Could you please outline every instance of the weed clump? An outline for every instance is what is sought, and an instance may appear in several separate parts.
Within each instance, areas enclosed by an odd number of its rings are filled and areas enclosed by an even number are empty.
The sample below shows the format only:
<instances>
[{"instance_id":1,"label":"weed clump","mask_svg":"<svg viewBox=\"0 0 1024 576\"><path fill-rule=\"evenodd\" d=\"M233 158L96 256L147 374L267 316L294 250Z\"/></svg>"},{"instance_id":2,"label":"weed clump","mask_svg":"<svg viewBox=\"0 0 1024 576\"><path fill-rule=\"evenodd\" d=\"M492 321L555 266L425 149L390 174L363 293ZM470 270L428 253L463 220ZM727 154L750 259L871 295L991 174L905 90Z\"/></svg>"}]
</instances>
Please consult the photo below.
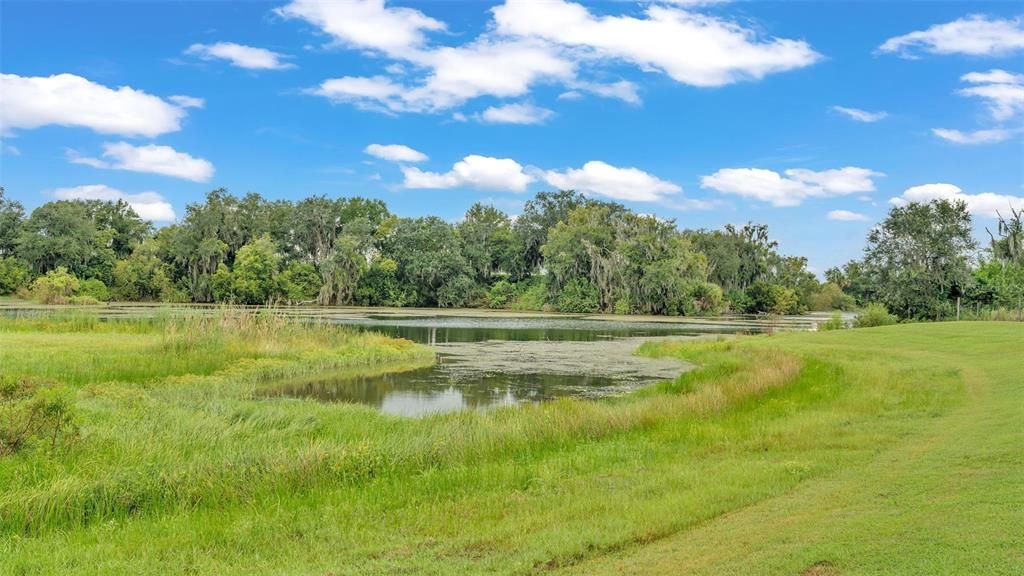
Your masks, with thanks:
<instances>
[{"instance_id":1,"label":"weed clump","mask_svg":"<svg viewBox=\"0 0 1024 576\"><path fill-rule=\"evenodd\" d=\"M19 378L9 375L0 375L0 457L7 456L36 443L55 449L60 442L77 435L75 396L73 389L48 381L26 377Z\"/></svg>"}]
</instances>

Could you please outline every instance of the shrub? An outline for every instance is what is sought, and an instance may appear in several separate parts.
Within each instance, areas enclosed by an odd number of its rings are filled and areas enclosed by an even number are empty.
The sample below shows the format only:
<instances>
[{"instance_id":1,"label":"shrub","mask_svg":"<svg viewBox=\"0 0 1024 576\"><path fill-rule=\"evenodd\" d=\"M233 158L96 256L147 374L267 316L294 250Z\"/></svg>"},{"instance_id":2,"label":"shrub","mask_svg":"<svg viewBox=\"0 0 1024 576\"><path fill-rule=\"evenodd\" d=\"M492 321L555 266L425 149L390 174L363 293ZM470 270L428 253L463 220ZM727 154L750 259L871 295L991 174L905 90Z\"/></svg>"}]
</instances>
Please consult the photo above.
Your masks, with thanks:
<instances>
[{"instance_id":1,"label":"shrub","mask_svg":"<svg viewBox=\"0 0 1024 576\"><path fill-rule=\"evenodd\" d=\"M725 304L730 311L737 313L742 313L747 311L750 307L751 303L745 291L734 289L730 289L725 295Z\"/></svg>"},{"instance_id":2,"label":"shrub","mask_svg":"<svg viewBox=\"0 0 1024 576\"><path fill-rule=\"evenodd\" d=\"M869 303L861 312L857 317L854 325L859 328L881 326L896 324L897 318L890 313L883 303Z\"/></svg>"},{"instance_id":3,"label":"shrub","mask_svg":"<svg viewBox=\"0 0 1024 576\"><path fill-rule=\"evenodd\" d=\"M33 299L43 304L66 304L79 291L80 281L64 267L59 267L34 280L32 285L31 294Z\"/></svg>"},{"instance_id":4,"label":"shrub","mask_svg":"<svg viewBox=\"0 0 1024 576\"><path fill-rule=\"evenodd\" d=\"M146 240L134 249L130 257L118 261L114 267L111 295L114 299L136 301L182 301L174 295L175 290L170 279L170 271L159 255L160 246L156 240Z\"/></svg>"},{"instance_id":5,"label":"shrub","mask_svg":"<svg viewBox=\"0 0 1024 576\"><path fill-rule=\"evenodd\" d=\"M629 315L632 311L632 306L628 297L621 297L615 300L613 311L614 314L623 315Z\"/></svg>"},{"instance_id":6,"label":"shrub","mask_svg":"<svg viewBox=\"0 0 1024 576\"><path fill-rule=\"evenodd\" d=\"M545 308L547 291L541 278L535 278L530 280L516 284L517 295L511 303L510 307L514 310L531 311L540 311Z\"/></svg>"},{"instance_id":7,"label":"shrub","mask_svg":"<svg viewBox=\"0 0 1024 576\"><path fill-rule=\"evenodd\" d=\"M416 297L410 286L403 286L400 282L398 276L398 265L396 261L390 258L381 258L373 262L366 271L361 274L358 280L355 295L355 302L360 305L367 306L404 306L414 302Z\"/></svg>"},{"instance_id":8,"label":"shrub","mask_svg":"<svg viewBox=\"0 0 1024 576\"><path fill-rule=\"evenodd\" d=\"M799 312L799 299L795 291L780 285L759 282L750 286L746 292L749 302L746 310L753 313L790 314Z\"/></svg>"},{"instance_id":9,"label":"shrub","mask_svg":"<svg viewBox=\"0 0 1024 576\"><path fill-rule=\"evenodd\" d=\"M214 300L218 302L230 302L234 300L233 283L233 276L231 271L225 263L219 263L215 272L210 278L209 282L210 290Z\"/></svg>"},{"instance_id":10,"label":"shrub","mask_svg":"<svg viewBox=\"0 0 1024 576\"><path fill-rule=\"evenodd\" d=\"M74 391L66 387L29 378L0 375L0 456L9 455L37 441L46 442L52 450L58 442L77 433Z\"/></svg>"},{"instance_id":11,"label":"shrub","mask_svg":"<svg viewBox=\"0 0 1024 576\"><path fill-rule=\"evenodd\" d=\"M843 293L842 289L836 284L829 282L824 284L815 292L811 293L808 297L808 306L810 310L815 311L848 310L854 306L854 301L853 297Z\"/></svg>"},{"instance_id":12,"label":"shrub","mask_svg":"<svg viewBox=\"0 0 1024 576\"><path fill-rule=\"evenodd\" d=\"M685 315L715 315L720 313L726 305L721 288L715 284L707 282L694 282L686 285L684 292L685 296L680 312Z\"/></svg>"},{"instance_id":13,"label":"shrub","mask_svg":"<svg viewBox=\"0 0 1024 576\"><path fill-rule=\"evenodd\" d=\"M307 302L315 300L323 283L322 278L313 265L305 262L294 261L289 263L279 277L280 289L289 303Z\"/></svg>"},{"instance_id":14,"label":"shrub","mask_svg":"<svg viewBox=\"0 0 1024 576\"><path fill-rule=\"evenodd\" d=\"M105 284L100 279L90 278L80 282L76 297L81 297L90 298L98 302L104 302L110 300L110 292Z\"/></svg>"},{"instance_id":15,"label":"shrub","mask_svg":"<svg viewBox=\"0 0 1024 576\"><path fill-rule=\"evenodd\" d=\"M515 285L505 280L499 280L489 289L486 300L488 308L496 309L508 307L516 296L517 291Z\"/></svg>"},{"instance_id":16,"label":"shrub","mask_svg":"<svg viewBox=\"0 0 1024 576\"><path fill-rule=\"evenodd\" d=\"M438 307L451 308L465 307L469 302L475 287L474 281L466 275L460 275L448 280L437 290L437 303Z\"/></svg>"},{"instance_id":17,"label":"shrub","mask_svg":"<svg viewBox=\"0 0 1024 576\"><path fill-rule=\"evenodd\" d=\"M26 263L19 259L12 257L2 257L0 260L0 295L5 295L12 294L16 292L27 284L30 276L30 272Z\"/></svg>"},{"instance_id":18,"label":"shrub","mask_svg":"<svg viewBox=\"0 0 1024 576\"><path fill-rule=\"evenodd\" d=\"M587 280L578 278L566 284L558 295L555 304L556 308L559 312L582 313L590 313L599 311L599 301L597 289Z\"/></svg>"},{"instance_id":19,"label":"shrub","mask_svg":"<svg viewBox=\"0 0 1024 576\"><path fill-rule=\"evenodd\" d=\"M238 250L231 273L231 292L235 302L247 304L262 304L270 301L277 294L277 271L280 259L273 243L268 237L264 236L246 244Z\"/></svg>"}]
</instances>

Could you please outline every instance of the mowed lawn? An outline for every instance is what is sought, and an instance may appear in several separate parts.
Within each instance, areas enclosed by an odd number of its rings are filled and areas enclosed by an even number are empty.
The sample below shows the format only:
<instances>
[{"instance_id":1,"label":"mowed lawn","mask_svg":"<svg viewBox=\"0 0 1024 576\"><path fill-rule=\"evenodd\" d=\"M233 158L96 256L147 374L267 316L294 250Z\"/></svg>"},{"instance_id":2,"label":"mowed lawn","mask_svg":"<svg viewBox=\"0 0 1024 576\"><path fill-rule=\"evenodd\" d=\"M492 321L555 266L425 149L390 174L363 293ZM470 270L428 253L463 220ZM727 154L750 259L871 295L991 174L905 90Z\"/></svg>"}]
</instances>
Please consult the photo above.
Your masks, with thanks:
<instances>
[{"instance_id":1,"label":"mowed lawn","mask_svg":"<svg viewBox=\"0 0 1024 576\"><path fill-rule=\"evenodd\" d=\"M39 334L0 331L0 358L27 372L63 378L80 390L81 438L60 454L36 449L0 460L0 529L0 574L513 574L559 572L586 574L1022 574L1024 561L1024 325L960 322L648 345L642 353L679 356L702 366L674 381L606 402L558 401L541 405L413 419L386 416L362 407L254 398L265 378L234 385L231 378L267 361L239 351L237 367L229 340L218 357L197 362L197 375L183 376L184 365L172 364L166 377L140 366L93 381L76 368L110 351L97 343L111 335L130 352L129 338L110 329L69 338L62 358ZM342 337L335 344L345 355L390 344ZM301 359L294 351L267 346L258 353Z\"/></svg>"},{"instance_id":2,"label":"mowed lawn","mask_svg":"<svg viewBox=\"0 0 1024 576\"><path fill-rule=\"evenodd\" d=\"M1018 324L948 323L899 326L795 338L800 353L835 358L850 368L880 375L920 367L919 384L929 386L928 366L955 370L965 387L962 405L909 431L894 444L878 450L865 464L847 467L781 495L729 513L645 546L637 546L581 563L566 572L577 574L662 574L955 575L1024 574L1024 327Z\"/></svg>"}]
</instances>

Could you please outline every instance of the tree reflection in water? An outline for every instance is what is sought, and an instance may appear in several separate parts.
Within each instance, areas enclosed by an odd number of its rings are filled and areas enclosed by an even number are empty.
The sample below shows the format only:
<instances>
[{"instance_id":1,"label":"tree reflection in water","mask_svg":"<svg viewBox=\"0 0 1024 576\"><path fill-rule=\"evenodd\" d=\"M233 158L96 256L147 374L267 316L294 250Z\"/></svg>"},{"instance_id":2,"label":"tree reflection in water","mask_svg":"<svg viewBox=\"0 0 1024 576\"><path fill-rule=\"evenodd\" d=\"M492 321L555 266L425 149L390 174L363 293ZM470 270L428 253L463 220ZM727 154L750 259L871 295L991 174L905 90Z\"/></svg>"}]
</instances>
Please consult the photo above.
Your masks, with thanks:
<instances>
[{"instance_id":1,"label":"tree reflection in water","mask_svg":"<svg viewBox=\"0 0 1024 576\"><path fill-rule=\"evenodd\" d=\"M527 402L536 402L562 397L597 397L616 393L634 387L637 383L618 379L581 375L480 373L476 374L454 373L448 369L450 364L440 363L434 367L368 377L350 377L328 378L287 383L268 390L265 395L271 397L297 397L310 398L325 402L344 402L364 404L375 407L387 413L406 416L419 416L462 409L481 409Z\"/></svg>"}]
</instances>

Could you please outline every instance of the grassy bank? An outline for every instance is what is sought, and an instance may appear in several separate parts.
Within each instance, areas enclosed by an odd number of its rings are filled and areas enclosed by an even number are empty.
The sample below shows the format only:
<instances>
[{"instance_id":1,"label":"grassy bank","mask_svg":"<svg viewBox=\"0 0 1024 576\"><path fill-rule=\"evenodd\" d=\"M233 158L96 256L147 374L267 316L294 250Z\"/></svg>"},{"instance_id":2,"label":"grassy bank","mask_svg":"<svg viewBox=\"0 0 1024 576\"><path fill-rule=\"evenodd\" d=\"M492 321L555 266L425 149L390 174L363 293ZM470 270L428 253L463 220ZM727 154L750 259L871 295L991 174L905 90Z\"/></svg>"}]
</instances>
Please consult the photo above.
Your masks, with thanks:
<instances>
[{"instance_id":1,"label":"grassy bank","mask_svg":"<svg viewBox=\"0 0 1024 576\"><path fill-rule=\"evenodd\" d=\"M479 413L465 412L414 420L389 417L362 407L257 399L259 387L316 370L376 370L431 360L419 348L381 338L316 327L277 326L274 337L252 338L234 329L169 329L175 322L110 324L69 319L65 326L6 321L0 325L0 365L8 371L62 381L77 390L80 436L58 451L37 446L0 461L0 572L33 574L338 574L397 573L662 572L798 574L815 565L838 574L944 573L923 568L981 566L986 574L1017 573L1023 565L1020 483L1008 480L1022 475L1020 418L1024 401L1018 358L1024 338L1020 325L987 323L923 324L864 330L742 338L724 342L647 345L643 354L680 356L703 368L627 397L601 402L566 401ZM969 546L945 548L951 511L959 514ZM955 475L957 490L942 492L948 475Z\"/></svg>"}]
</instances>

